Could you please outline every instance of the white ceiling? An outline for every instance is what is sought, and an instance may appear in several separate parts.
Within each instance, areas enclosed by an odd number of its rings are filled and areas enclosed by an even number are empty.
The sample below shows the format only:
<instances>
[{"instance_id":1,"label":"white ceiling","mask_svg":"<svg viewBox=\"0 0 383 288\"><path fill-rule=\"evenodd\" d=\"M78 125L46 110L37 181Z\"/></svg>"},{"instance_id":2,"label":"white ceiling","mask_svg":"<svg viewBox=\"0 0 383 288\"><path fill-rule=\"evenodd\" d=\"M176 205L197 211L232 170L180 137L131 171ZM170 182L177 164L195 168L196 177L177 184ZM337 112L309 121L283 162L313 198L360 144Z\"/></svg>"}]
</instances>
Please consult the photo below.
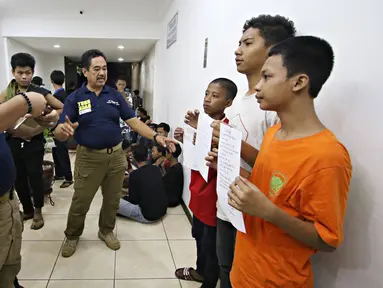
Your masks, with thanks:
<instances>
[{"instance_id":1,"label":"white ceiling","mask_svg":"<svg viewBox=\"0 0 383 288\"><path fill-rule=\"evenodd\" d=\"M5 17L10 17L15 16L20 17L24 16L33 17L33 15L41 15L42 12L47 17L58 16L62 19L80 16L79 11L83 9L84 13L81 17L90 17L93 19L96 17L100 18L100 26L105 18L115 17L120 17L126 19L157 22L162 20L166 12L173 0L85 0L16 0L0 0L0 13ZM121 27L116 27L116 29L121 29ZM27 25L25 28L28 29Z\"/></svg>"},{"instance_id":2,"label":"white ceiling","mask_svg":"<svg viewBox=\"0 0 383 288\"><path fill-rule=\"evenodd\" d=\"M98 49L102 51L111 62L117 61L121 56L124 60L124 62L128 62L141 61L150 51L155 44L157 40L137 39L92 39L70 38L37 38L13 37L11 39L41 52L61 56L66 56L72 59L78 59L86 50L93 49ZM118 49L119 44L125 47L123 50ZM61 46L58 49L53 47L53 46L57 44Z\"/></svg>"}]
</instances>

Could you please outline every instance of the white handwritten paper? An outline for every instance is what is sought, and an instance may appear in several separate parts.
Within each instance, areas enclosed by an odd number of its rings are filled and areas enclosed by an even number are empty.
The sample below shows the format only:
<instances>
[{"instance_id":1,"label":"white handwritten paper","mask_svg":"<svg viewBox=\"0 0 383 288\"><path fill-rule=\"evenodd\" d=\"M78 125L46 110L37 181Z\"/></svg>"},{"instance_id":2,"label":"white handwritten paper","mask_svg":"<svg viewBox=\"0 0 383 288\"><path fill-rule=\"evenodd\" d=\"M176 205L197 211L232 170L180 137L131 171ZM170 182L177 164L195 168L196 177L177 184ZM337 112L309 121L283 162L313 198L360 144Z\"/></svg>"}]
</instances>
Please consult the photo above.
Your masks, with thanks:
<instances>
[{"instance_id":1,"label":"white handwritten paper","mask_svg":"<svg viewBox=\"0 0 383 288\"><path fill-rule=\"evenodd\" d=\"M208 181L208 176L209 168L206 164L205 158L211 150L213 128L210 126L213 121L214 120L207 115L202 112L199 116L198 123L196 141L196 156L197 164L199 169L198 169L200 173L206 182Z\"/></svg>"},{"instance_id":2,"label":"white handwritten paper","mask_svg":"<svg viewBox=\"0 0 383 288\"><path fill-rule=\"evenodd\" d=\"M229 187L240 174L240 157L242 134L240 131L221 123L220 128L220 136L218 154L218 174L217 181L218 203L228 217L230 221L236 229L244 233L246 233L242 212L239 211L229 205L228 193L230 189Z\"/></svg>"},{"instance_id":3,"label":"white handwritten paper","mask_svg":"<svg viewBox=\"0 0 383 288\"><path fill-rule=\"evenodd\" d=\"M183 147L183 165L193 170L199 170L196 159L196 147L194 143L194 136L197 130L188 125L184 125Z\"/></svg>"}]
</instances>

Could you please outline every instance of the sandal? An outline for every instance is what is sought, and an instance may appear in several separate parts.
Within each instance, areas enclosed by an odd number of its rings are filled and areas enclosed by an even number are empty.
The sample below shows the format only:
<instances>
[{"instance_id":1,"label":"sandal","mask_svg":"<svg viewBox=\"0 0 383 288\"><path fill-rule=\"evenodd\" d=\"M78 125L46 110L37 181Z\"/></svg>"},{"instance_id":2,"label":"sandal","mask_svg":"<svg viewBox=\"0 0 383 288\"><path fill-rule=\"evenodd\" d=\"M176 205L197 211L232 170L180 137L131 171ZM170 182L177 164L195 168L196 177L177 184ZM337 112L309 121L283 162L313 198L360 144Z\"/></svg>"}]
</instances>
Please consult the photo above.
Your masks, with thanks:
<instances>
[{"instance_id":1,"label":"sandal","mask_svg":"<svg viewBox=\"0 0 383 288\"><path fill-rule=\"evenodd\" d=\"M189 267L184 267L186 268L180 268L175 271L175 275L178 279L182 280L200 282L198 283L203 283L204 278L193 268Z\"/></svg>"},{"instance_id":2,"label":"sandal","mask_svg":"<svg viewBox=\"0 0 383 288\"><path fill-rule=\"evenodd\" d=\"M28 220L33 219L34 215L34 213L29 213L31 214L27 213L28 214L23 213L22 216L23 221L27 221Z\"/></svg>"},{"instance_id":3,"label":"sandal","mask_svg":"<svg viewBox=\"0 0 383 288\"><path fill-rule=\"evenodd\" d=\"M31 229L34 230L38 230L42 228L43 228L44 224L44 220L42 214L36 214L35 212L31 226Z\"/></svg>"},{"instance_id":4,"label":"sandal","mask_svg":"<svg viewBox=\"0 0 383 288\"><path fill-rule=\"evenodd\" d=\"M74 182L69 180L65 180L60 186L60 188L66 188L72 185Z\"/></svg>"}]
</instances>

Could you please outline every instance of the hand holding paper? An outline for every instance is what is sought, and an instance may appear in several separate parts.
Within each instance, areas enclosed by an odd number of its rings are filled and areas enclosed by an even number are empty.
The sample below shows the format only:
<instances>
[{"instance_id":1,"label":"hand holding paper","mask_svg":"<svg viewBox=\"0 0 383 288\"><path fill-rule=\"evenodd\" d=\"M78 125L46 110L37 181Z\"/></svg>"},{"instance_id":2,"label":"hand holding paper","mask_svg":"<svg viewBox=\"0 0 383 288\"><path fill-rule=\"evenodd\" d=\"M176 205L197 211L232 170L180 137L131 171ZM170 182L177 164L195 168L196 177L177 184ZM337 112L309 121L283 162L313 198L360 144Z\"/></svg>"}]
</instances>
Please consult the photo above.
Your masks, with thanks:
<instances>
[{"instance_id":1,"label":"hand holding paper","mask_svg":"<svg viewBox=\"0 0 383 288\"><path fill-rule=\"evenodd\" d=\"M207 183L208 179L209 168L206 164L204 160L206 156L211 150L213 129L211 127L212 120L207 114L203 114L199 116L197 132L196 143L196 158L198 159L197 164L199 169L198 169L200 173Z\"/></svg>"},{"instance_id":2,"label":"hand holding paper","mask_svg":"<svg viewBox=\"0 0 383 288\"><path fill-rule=\"evenodd\" d=\"M236 209L229 205L228 193L230 192L230 186L240 174L240 156L242 136L241 132L222 123L220 125L220 136L218 154L218 176L217 181L218 203L229 218L230 221L236 229L244 233L246 232L242 213Z\"/></svg>"},{"instance_id":3,"label":"hand holding paper","mask_svg":"<svg viewBox=\"0 0 383 288\"><path fill-rule=\"evenodd\" d=\"M256 186L246 179L241 177L237 177L235 181L230 185L229 200L229 204L236 209L245 213L252 216L256 216L263 219L268 220L272 212L275 207L273 203L267 198L265 194L260 191Z\"/></svg>"}]
</instances>

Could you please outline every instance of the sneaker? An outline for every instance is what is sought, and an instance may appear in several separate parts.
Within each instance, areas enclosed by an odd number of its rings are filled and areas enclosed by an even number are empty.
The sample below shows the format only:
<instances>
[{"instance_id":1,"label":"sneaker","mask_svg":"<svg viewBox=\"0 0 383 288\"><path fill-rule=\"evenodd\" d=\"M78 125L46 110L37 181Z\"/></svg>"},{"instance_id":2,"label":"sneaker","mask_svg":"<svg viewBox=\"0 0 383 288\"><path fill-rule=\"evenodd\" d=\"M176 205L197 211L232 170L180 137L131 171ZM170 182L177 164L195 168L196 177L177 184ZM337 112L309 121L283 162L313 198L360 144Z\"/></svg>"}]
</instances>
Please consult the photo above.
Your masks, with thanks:
<instances>
[{"instance_id":1,"label":"sneaker","mask_svg":"<svg viewBox=\"0 0 383 288\"><path fill-rule=\"evenodd\" d=\"M117 250L120 249L120 243L116 236L115 236L113 232L109 233L105 235L103 234L99 231L98 234L98 236L100 240L105 242L108 247L113 250Z\"/></svg>"},{"instance_id":2,"label":"sneaker","mask_svg":"<svg viewBox=\"0 0 383 288\"><path fill-rule=\"evenodd\" d=\"M77 245L79 240L79 238L75 239L77 240L72 240L66 239L66 240L63 246L62 251L62 256L65 257L71 257L74 253L76 250Z\"/></svg>"}]
</instances>

